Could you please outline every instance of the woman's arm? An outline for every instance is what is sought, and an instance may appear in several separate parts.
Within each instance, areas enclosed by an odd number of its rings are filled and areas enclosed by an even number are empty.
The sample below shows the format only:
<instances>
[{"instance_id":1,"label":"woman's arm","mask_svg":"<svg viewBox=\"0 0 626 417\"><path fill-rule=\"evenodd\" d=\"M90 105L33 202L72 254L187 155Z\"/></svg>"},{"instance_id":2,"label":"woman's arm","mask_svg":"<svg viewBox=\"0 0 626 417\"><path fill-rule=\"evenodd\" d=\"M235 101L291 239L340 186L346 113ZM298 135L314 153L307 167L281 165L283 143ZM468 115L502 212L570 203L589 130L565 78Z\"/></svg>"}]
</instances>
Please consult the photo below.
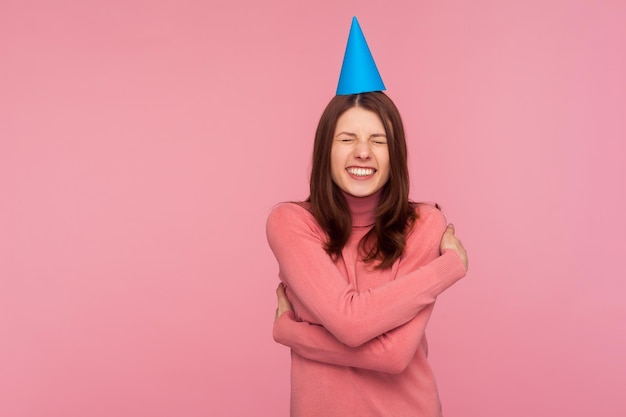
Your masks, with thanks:
<instances>
[{"instance_id":1,"label":"woman's arm","mask_svg":"<svg viewBox=\"0 0 626 417\"><path fill-rule=\"evenodd\" d=\"M447 250L439 257L428 263L409 272L382 286L359 292L343 278L335 265L323 249L324 235L312 216L303 208L294 204L281 204L274 209L268 218L267 229L268 242L279 263L281 280L286 283L317 321L342 343L354 347L362 344L410 321L425 307L431 305L439 294L465 275L464 262L455 250ZM429 220L438 223L429 229L440 239L445 228L445 220L441 214L429 216Z\"/></svg>"},{"instance_id":2,"label":"woman's arm","mask_svg":"<svg viewBox=\"0 0 626 417\"><path fill-rule=\"evenodd\" d=\"M274 340L289 347L296 353L308 359L343 366L349 366L390 373L402 373L413 359L423 339L426 327L433 309L433 305L428 306L420 311L412 320L357 347L350 347L340 342L322 326L296 320L282 283L276 289L278 305L273 331ZM408 236L407 243L409 247L399 264L398 273L401 275L438 256L440 251L458 250L459 255L467 261L466 253L460 241L454 237L454 229L449 225L440 242L428 239L421 228L418 233ZM420 247L419 256L414 252L416 245Z\"/></svg>"},{"instance_id":3,"label":"woman's arm","mask_svg":"<svg viewBox=\"0 0 626 417\"><path fill-rule=\"evenodd\" d=\"M335 365L355 367L377 371L396 374L403 372L412 360L422 340L426 326L432 311L433 305L423 308L418 315L407 323L395 329L381 335L357 347L350 347L340 342L322 326L296 321L281 283L277 289L278 303L277 316L273 329L273 336L275 341L289 347L299 355L308 359Z\"/></svg>"}]
</instances>

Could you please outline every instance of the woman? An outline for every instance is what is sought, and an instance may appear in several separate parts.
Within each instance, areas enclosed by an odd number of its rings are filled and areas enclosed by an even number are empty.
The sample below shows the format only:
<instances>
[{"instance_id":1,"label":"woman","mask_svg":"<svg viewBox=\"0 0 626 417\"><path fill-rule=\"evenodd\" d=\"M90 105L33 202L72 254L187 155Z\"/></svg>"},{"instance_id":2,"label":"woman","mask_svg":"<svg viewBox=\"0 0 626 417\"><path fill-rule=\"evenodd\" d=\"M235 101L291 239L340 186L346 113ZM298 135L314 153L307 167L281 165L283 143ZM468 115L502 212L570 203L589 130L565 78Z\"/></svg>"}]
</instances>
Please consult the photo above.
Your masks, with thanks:
<instances>
[{"instance_id":1,"label":"woman","mask_svg":"<svg viewBox=\"0 0 626 417\"><path fill-rule=\"evenodd\" d=\"M304 203L281 203L270 214L267 225L268 242L279 263L281 284L277 289L278 305L274 327L274 340L291 348L292 356L291 389L291 416L336 416L441 416L441 408L434 379L427 361L427 345L424 332L437 296L463 276L468 268L466 251L438 209L430 205L410 203L406 145L401 117L394 103L382 91L334 96L322 115L315 137L309 199Z\"/></svg>"}]
</instances>

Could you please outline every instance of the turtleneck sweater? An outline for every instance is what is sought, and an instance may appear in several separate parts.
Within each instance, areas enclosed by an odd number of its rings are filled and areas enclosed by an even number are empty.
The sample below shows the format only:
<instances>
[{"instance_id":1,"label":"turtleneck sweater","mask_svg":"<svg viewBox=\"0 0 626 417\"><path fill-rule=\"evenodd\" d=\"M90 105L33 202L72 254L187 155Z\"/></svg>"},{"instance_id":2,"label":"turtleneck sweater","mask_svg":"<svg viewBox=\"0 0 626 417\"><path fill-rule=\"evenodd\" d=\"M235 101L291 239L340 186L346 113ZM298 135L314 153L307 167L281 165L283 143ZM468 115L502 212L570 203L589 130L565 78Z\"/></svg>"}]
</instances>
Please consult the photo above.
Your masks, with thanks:
<instances>
[{"instance_id":1,"label":"turtleneck sweater","mask_svg":"<svg viewBox=\"0 0 626 417\"><path fill-rule=\"evenodd\" d=\"M347 203L350 211L352 223L352 227L369 227L374 225L375 221L375 212L379 204L382 193L382 188L375 193L369 196L363 197L357 197L342 191L341 192Z\"/></svg>"},{"instance_id":2,"label":"turtleneck sweater","mask_svg":"<svg viewBox=\"0 0 626 417\"><path fill-rule=\"evenodd\" d=\"M381 192L368 197L355 197L344 193L352 218L352 233L339 258L334 260L322 249L327 236L314 219L307 203L282 203L275 207L268 218L267 227L268 242L279 264L279 277L286 287L286 294L294 309L281 315L274 323L273 336L276 341L291 348L291 417L331 417L335 416L384 417L401 417L406 416L441 417L441 409L436 384L427 360L428 351L425 330L437 297L466 274L461 259L453 250L439 254L439 244L447 222L439 209L421 203L415 208L418 218L407 235L407 244L403 255L388 269L378 270L363 261L358 249L360 240L373 226Z\"/></svg>"}]
</instances>

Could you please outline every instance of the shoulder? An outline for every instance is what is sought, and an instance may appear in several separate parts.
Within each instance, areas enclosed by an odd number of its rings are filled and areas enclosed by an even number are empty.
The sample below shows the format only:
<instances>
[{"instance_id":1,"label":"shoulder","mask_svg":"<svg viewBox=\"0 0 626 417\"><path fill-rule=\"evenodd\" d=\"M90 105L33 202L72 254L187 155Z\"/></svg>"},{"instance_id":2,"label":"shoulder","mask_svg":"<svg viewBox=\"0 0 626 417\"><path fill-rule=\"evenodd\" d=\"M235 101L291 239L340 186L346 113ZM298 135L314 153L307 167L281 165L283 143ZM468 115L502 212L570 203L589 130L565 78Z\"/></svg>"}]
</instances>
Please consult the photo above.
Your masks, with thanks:
<instances>
[{"instance_id":1,"label":"shoulder","mask_svg":"<svg viewBox=\"0 0 626 417\"><path fill-rule=\"evenodd\" d=\"M316 221L310 210L310 204L306 202L283 202L274 206L267 218L266 227L268 235L274 233L281 233L289 230L306 228L307 229L320 229Z\"/></svg>"},{"instance_id":2,"label":"shoulder","mask_svg":"<svg viewBox=\"0 0 626 417\"><path fill-rule=\"evenodd\" d=\"M433 220L437 219L445 222L445 217L441 209L435 203L425 202L421 202L419 203L415 203L415 211L418 217L418 218L422 218L426 219Z\"/></svg>"},{"instance_id":3,"label":"shoulder","mask_svg":"<svg viewBox=\"0 0 626 417\"><path fill-rule=\"evenodd\" d=\"M407 234L406 241L405 251L403 255L404 262L425 262L439 256L440 244L443 234L447 225L447 221L444 215L436 205L428 203L416 203L414 206L417 217Z\"/></svg>"},{"instance_id":4,"label":"shoulder","mask_svg":"<svg viewBox=\"0 0 626 417\"><path fill-rule=\"evenodd\" d=\"M268 217L266 225L266 237L269 245L276 255L278 252L283 254L297 252L311 245L317 248L322 246L326 239L326 235L309 210L308 203L290 202L277 204L271 211Z\"/></svg>"},{"instance_id":5,"label":"shoulder","mask_svg":"<svg viewBox=\"0 0 626 417\"><path fill-rule=\"evenodd\" d=\"M310 204L306 202L282 202L273 207L267 219L268 224L271 223L281 223L286 221L288 222L298 220L307 221L311 219L314 219L310 211Z\"/></svg>"},{"instance_id":6,"label":"shoulder","mask_svg":"<svg viewBox=\"0 0 626 417\"><path fill-rule=\"evenodd\" d=\"M415 212L417 216L409 235L413 235L417 234L422 236L432 234L439 239L444 232L447 225L447 219L441 210L434 203L415 203Z\"/></svg>"}]
</instances>

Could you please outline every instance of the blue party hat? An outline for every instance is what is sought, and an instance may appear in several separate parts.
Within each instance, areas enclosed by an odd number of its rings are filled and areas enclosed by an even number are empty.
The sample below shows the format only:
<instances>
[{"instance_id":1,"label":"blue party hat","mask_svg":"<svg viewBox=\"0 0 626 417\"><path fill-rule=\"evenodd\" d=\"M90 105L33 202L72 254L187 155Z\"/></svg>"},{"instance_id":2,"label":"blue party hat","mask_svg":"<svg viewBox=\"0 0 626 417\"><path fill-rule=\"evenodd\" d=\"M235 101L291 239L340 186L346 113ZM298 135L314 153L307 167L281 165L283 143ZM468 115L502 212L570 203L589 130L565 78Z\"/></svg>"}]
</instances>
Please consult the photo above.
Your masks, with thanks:
<instances>
[{"instance_id":1,"label":"blue party hat","mask_svg":"<svg viewBox=\"0 0 626 417\"><path fill-rule=\"evenodd\" d=\"M357 18L353 17L352 23L342 66L336 94L339 95L346 95L385 90L385 87L359 24Z\"/></svg>"}]
</instances>

